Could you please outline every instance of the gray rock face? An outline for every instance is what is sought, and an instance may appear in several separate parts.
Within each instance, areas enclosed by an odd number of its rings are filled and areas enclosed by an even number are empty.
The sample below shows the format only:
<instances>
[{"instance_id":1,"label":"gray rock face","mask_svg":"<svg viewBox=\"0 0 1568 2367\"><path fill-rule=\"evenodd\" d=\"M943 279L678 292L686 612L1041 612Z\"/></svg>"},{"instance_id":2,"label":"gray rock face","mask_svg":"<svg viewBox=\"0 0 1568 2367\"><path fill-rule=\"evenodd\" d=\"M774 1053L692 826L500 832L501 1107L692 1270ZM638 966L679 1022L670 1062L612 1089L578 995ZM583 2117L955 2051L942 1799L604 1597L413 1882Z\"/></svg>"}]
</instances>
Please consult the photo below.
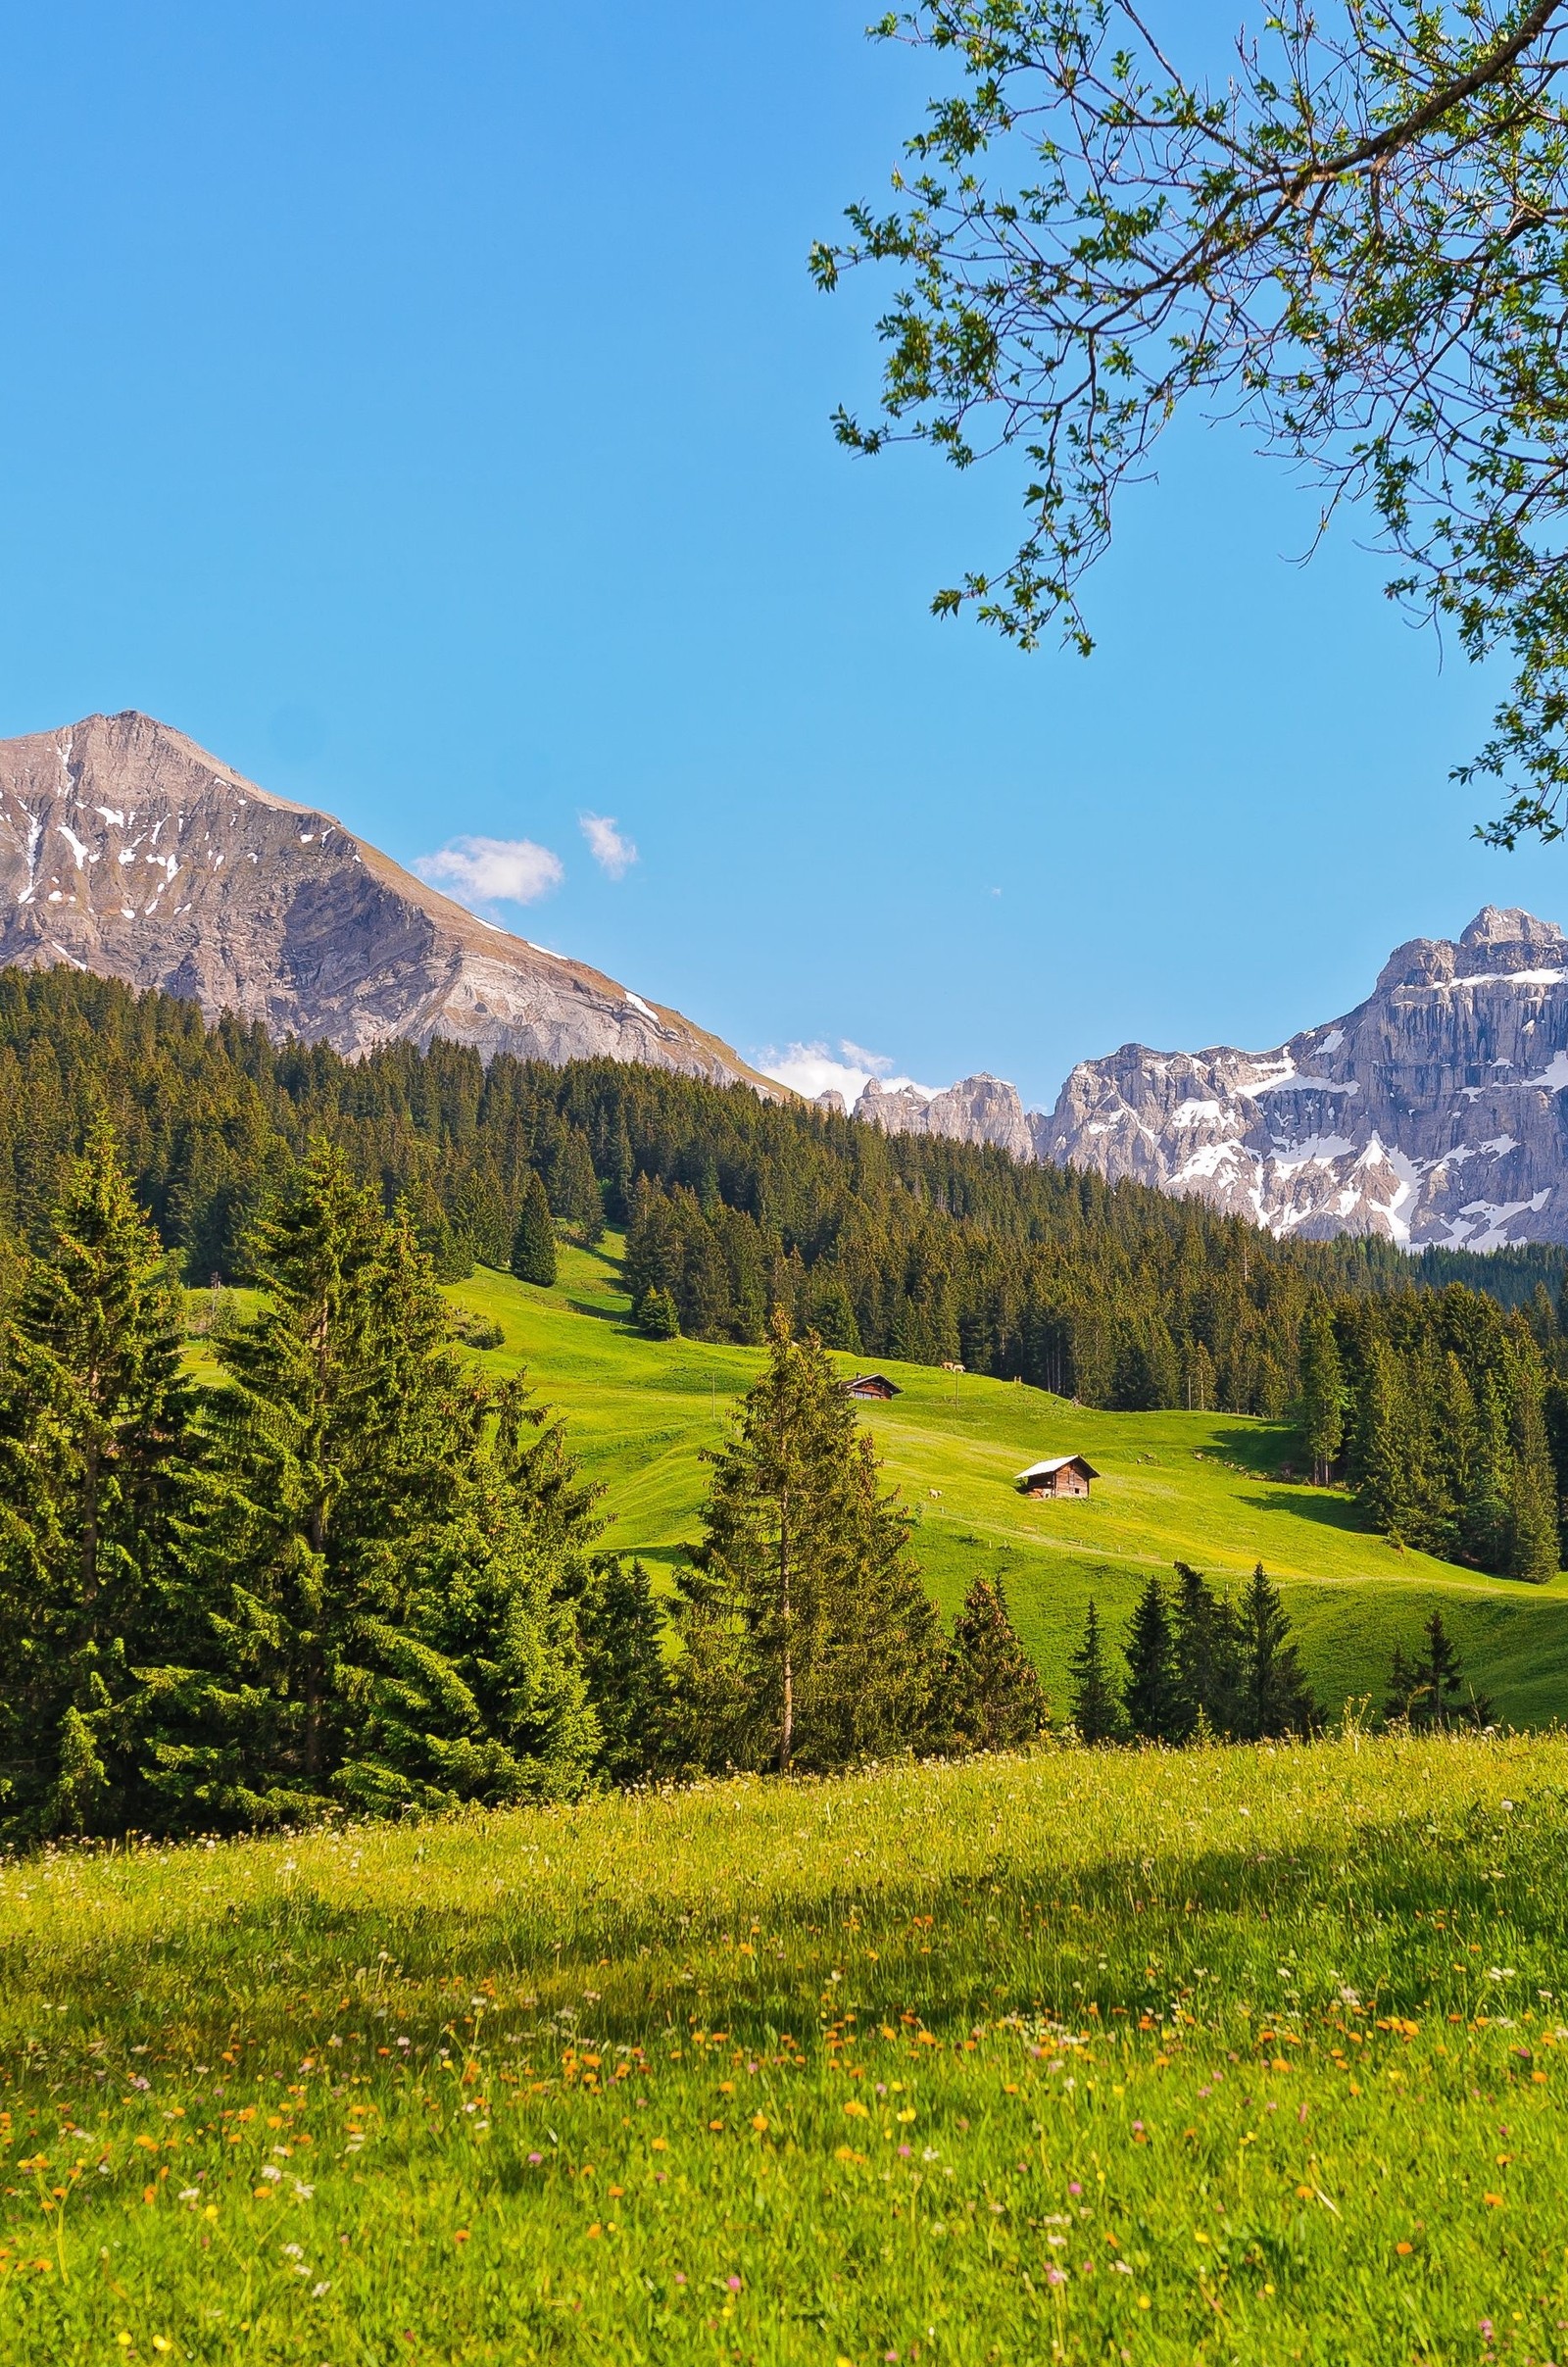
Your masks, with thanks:
<instances>
[{"instance_id":1,"label":"gray rock face","mask_svg":"<svg viewBox=\"0 0 1568 2367\"><path fill-rule=\"evenodd\" d=\"M1016 1088L983 1072L963 1080L929 1100L908 1086L892 1092L872 1078L857 1102L854 1114L890 1132L920 1134L972 1143L992 1144L1024 1160L1034 1156L1033 1138Z\"/></svg>"},{"instance_id":2,"label":"gray rock face","mask_svg":"<svg viewBox=\"0 0 1568 2367\"><path fill-rule=\"evenodd\" d=\"M325 814L292 804L250 783L181 735L136 713L91 717L70 728L0 742L0 963L39 966L62 962L197 1000L211 1015L226 1010L355 1057L392 1039L451 1038L488 1056L503 1052L559 1062L590 1056L643 1061L722 1082L744 1080L771 1098L780 1092L728 1047L670 1010L653 1006L608 977L487 923L417 880Z\"/></svg>"},{"instance_id":3,"label":"gray rock face","mask_svg":"<svg viewBox=\"0 0 1568 2367\"><path fill-rule=\"evenodd\" d=\"M1073 1069L1051 1115L1033 1122L1035 1156L1200 1197L1283 1235L1381 1234L1410 1248L1433 1244L1485 1250L1512 1242L1568 1240L1568 945L1558 927L1520 911L1486 908L1455 942L1417 939L1395 952L1370 997L1346 1017L1296 1036L1277 1051L1255 1055L1220 1047L1197 1054L1159 1054L1136 1044Z\"/></svg>"}]
</instances>

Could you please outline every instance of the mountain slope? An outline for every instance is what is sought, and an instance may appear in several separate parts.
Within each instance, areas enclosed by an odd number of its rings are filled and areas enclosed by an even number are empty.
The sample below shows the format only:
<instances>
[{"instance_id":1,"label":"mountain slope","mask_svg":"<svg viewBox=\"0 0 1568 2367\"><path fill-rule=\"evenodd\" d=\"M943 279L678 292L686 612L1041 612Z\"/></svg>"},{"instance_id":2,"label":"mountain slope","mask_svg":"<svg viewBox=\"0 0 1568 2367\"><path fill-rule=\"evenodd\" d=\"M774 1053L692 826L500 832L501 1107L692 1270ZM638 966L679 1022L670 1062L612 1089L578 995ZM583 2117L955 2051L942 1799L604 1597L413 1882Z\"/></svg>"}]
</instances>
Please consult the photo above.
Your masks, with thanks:
<instances>
[{"instance_id":1,"label":"mountain slope","mask_svg":"<svg viewBox=\"0 0 1568 2367\"><path fill-rule=\"evenodd\" d=\"M601 1056L672 1068L718 1082L745 1080L772 1097L780 1093L715 1037L588 966L554 955L482 920L416 879L327 814L270 794L164 724L131 711L0 743L0 963L39 966L61 962L196 1000L211 1016L226 1010L355 1057L392 1039L451 1038L487 1056L503 1052L554 1061Z\"/></svg>"},{"instance_id":2,"label":"mountain slope","mask_svg":"<svg viewBox=\"0 0 1568 2367\"><path fill-rule=\"evenodd\" d=\"M1542 1725L1568 1715L1568 1575L1538 1588L1479 1574L1393 1545L1370 1530L1346 1493L1311 1489L1289 1475L1300 1446L1289 1426L1222 1413L1115 1413L1076 1405L1042 1390L878 1358L902 1388L898 1400L858 1409L919 1524L913 1543L932 1595L950 1617L977 1572L1003 1579L1011 1610L1060 1711L1070 1695L1068 1664L1092 1595L1117 1644L1150 1573L1188 1559L1234 1590L1260 1557L1282 1585L1318 1697L1335 1711L1351 1695L1382 1700L1395 1643L1410 1648L1434 1607L1458 1642L1468 1672L1509 1721ZM729 1409L760 1370L760 1350L690 1341L649 1342L634 1329L612 1235L598 1252L563 1246L558 1286L540 1290L487 1269L450 1288L450 1299L502 1330L506 1344L478 1359L490 1373L525 1367L544 1400L561 1409L587 1475L604 1485L605 1543L667 1572L697 1536L709 1475L702 1454L720 1443ZM1088 1504L1047 1504L1018 1496L1015 1473L1042 1455L1083 1451L1103 1475Z\"/></svg>"},{"instance_id":3,"label":"mountain slope","mask_svg":"<svg viewBox=\"0 0 1568 2367\"><path fill-rule=\"evenodd\" d=\"M1038 1156L1201 1198L1282 1234L1379 1233L1404 1246L1498 1247L1514 1241L1568 1241L1568 941L1553 923L1487 907L1455 942L1415 939L1393 954L1369 998L1348 1014L1259 1055L1220 1047L1198 1054L1159 1054L1135 1044L1074 1068L1050 1118L1035 1127Z\"/></svg>"},{"instance_id":4,"label":"mountain slope","mask_svg":"<svg viewBox=\"0 0 1568 2367\"><path fill-rule=\"evenodd\" d=\"M981 1073L936 1096L867 1084L853 1114L891 1132L950 1137L1201 1199L1284 1236L1380 1235L1401 1246L1494 1250L1509 1244L1568 1241L1568 939L1553 922L1487 907L1455 942L1416 938L1395 952L1368 999L1346 1016L1303 1031L1273 1051L1156 1052L1137 1042L1073 1068L1051 1114L1024 1110L1014 1087Z\"/></svg>"}]
</instances>

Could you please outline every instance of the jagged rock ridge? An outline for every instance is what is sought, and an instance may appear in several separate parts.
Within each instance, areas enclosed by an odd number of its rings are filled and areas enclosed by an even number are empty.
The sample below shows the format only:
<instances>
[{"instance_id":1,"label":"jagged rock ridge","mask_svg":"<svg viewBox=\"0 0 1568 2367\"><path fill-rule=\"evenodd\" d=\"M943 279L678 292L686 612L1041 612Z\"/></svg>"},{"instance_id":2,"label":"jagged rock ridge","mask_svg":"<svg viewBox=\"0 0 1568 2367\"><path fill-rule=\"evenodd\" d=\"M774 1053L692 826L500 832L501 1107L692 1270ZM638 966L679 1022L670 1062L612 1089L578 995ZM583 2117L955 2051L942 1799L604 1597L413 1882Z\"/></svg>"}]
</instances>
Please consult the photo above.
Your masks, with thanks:
<instances>
[{"instance_id":1,"label":"jagged rock ridge","mask_svg":"<svg viewBox=\"0 0 1568 2367\"><path fill-rule=\"evenodd\" d=\"M982 1074L935 1096L868 1083L853 1114L887 1129L997 1144L1016 1156L1091 1168L1111 1181L1128 1176L1173 1194L1195 1196L1284 1235L1380 1234L1411 1249L1433 1244L1488 1251L1513 1242L1568 1240L1568 937L1523 911L1486 908L1455 942L1417 938L1395 952L1369 998L1347 1016L1305 1031L1272 1052L1158 1053L1137 1043L1074 1067L1052 1112L1024 1111L1015 1088Z\"/></svg>"},{"instance_id":2,"label":"jagged rock ridge","mask_svg":"<svg viewBox=\"0 0 1568 2367\"><path fill-rule=\"evenodd\" d=\"M992 1144L1024 1160L1035 1155L1032 1134L1016 1088L982 1071L931 1097L911 1087L886 1089L874 1078L868 1081L855 1106L854 1116L892 1132L920 1134L964 1142Z\"/></svg>"},{"instance_id":3,"label":"jagged rock ridge","mask_svg":"<svg viewBox=\"0 0 1568 2367\"><path fill-rule=\"evenodd\" d=\"M1202 1198L1284 1235L1381 1234L1411 1249L1431 1244L1486 1250L1520 1241L1568 1241L1568 943L1560 929L1522 911L1486 908L1455 942L1417 938L1395 952L1367 1000L1345 1017L1297 1035L1275 1052L1156 1053L1137 1043L1073 1069L1050 1117L1034 1121L1036 1156Z\"/></svg>"},{"instance_id":4,"label":"jagged rock ridge","mask_svg":"<svg viewBox=\"0 0 1568 2367\"><path fill-rule=\"evenodd\" d=\"M742 1080L772 1096L780 1091L717 1039L588 966L552 954L486 922L425 885L326 814L264 791L168 726L131 711L0 743L0 962L35 966L61 962L195 999L210 1015L225 1010L355 1057L396 1038L425 1046L435 1037L556 1062L595 1057L643 1061L724 1082Z\"/></svg>"}]
</instances>

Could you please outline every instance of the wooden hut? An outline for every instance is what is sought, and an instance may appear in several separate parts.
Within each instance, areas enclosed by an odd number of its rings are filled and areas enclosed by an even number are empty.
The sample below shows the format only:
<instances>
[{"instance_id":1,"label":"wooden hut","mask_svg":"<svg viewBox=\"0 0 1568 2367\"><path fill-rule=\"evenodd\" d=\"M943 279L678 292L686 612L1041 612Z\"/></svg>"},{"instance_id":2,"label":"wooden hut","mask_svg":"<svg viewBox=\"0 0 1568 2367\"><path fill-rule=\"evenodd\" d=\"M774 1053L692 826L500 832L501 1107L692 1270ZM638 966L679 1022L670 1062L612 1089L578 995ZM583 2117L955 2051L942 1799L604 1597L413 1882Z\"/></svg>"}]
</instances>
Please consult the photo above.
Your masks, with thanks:
<instances>
[{"instance_id":1,"label":"wooden hut","mask_svg":"<svg viewBox=\"0 0 1568 2367\"><path fill-rule=\"evenodd\" d=\"M854 1399L864 1401L889 1401L902 1393L898 1386L879 1373L857 1375L838 1384L843 1393Z\"/></svg>"},{"instance_id":2,"label":"wooden hut","mask_svg":"<svg viewBox=\"0 0 1568 2367\"><path fill-rule=\"evenodd\" d=\"M1054 1499L1075 1498L1088 1499L1092 1481L1101 1476L1081 1454L1044 1459L1034 1464L1018 1475L1017 1484L1020 1491L1031 1497Z\"/></svg>"}]
</instances>

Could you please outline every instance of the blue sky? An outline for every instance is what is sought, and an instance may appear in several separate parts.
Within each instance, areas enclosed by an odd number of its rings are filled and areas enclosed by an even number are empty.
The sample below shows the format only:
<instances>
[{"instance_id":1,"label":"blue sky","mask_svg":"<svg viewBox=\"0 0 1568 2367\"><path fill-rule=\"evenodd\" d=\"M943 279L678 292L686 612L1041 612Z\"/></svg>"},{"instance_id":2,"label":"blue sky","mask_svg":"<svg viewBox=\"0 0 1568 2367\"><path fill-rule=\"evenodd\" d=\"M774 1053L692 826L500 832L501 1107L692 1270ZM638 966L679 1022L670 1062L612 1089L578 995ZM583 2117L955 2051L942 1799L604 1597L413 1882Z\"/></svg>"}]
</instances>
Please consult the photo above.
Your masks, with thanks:
<instances>
[{"instance_id":1,"label":"blue sky","mask_svg":"<svg viewBox=\"0 0 1568 2367\"><path fill-rule=\"evenodd\" d=\"M465 840L526 843L556 860L448 857L448 878L539 895L493 908L513 926L682 1009L751 1054L848 1041L933 1085L987 1067L1048 1104L1072 1061L1122 1043L1265 1045L1358 1001L1396 942L1455 931L1488 900L1563 917L1562 854L1492 855L1468 838L1476 801L1446 777L1483 731L1488 686L1396 617L1351 529L1302 568L1312 504L1230 429L1183 427L1089 592L1098 655L1019 657L972 627L930 620L930 591L1009 549L1016 482L1007 467L959 478L917 452L858 463L834 447L827 415L873 386L875 286L816 296L803 259L852 196L879 196L924 92L920 63L863 42L864 0L802 0L794 9L463 4L63 5L9 13L0 210L6 366L0 385L0 733L141 706L281 793L324 805L407 863ZM582 817L614 824L621 856L596 862Z\"/></svg>"}]
</instances>

